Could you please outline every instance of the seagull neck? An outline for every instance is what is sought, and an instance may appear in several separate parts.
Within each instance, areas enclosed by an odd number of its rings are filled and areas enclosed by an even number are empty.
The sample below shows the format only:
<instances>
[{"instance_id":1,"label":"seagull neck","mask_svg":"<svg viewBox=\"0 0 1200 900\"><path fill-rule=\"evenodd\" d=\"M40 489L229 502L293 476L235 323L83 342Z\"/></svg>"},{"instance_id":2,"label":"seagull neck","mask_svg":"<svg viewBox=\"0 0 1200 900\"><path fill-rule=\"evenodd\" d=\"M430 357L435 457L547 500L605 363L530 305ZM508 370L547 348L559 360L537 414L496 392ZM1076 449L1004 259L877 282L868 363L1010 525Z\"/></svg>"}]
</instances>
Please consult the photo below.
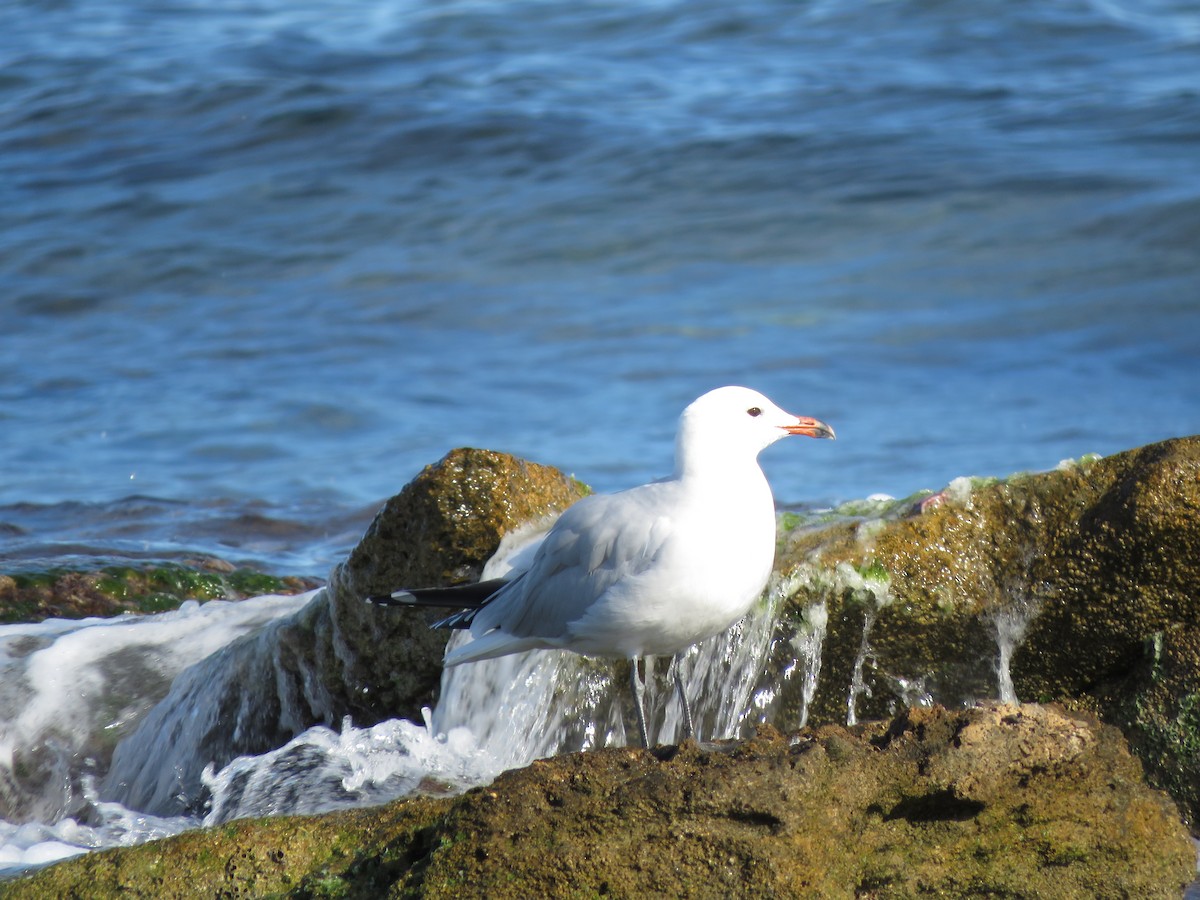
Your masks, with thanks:
<instances>
[{"instance_id":1,"label":"seagull neck","mask_svg":"<svg viewBox=\"0 0 1200 900\"><path fill-rule=\"evenodd\" d=\"M748 481L765 482L765 477L755 457L747 460L745 453L723 453L711 446L703 447L699 452L695 449L677 445L675 475L680 482L720 487Z\"/></svg>"}]
</instances>

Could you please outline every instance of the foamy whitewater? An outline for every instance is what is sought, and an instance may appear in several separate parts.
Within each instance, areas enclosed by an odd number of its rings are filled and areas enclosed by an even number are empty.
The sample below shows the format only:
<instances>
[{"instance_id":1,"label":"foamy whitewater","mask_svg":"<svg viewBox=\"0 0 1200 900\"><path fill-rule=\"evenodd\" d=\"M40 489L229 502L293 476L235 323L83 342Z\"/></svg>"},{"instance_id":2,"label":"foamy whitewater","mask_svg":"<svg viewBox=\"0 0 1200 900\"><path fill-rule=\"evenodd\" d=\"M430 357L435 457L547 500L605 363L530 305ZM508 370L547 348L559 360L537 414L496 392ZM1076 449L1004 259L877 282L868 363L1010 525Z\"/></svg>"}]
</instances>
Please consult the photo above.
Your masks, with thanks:
<instances>
[{"instance_id":1,"label":"foamy whitewater","mask_svg":"<svg viewBox=\"0 0 1200 900\"><path fill-rule=\"evenodd\" d=\"M24 821L0 823L0 873L46 863L92 849L134 844L180 832L199 823L188 819L151 817L98 799L94 781L104 772L117 735L127 732L167 691L175 676L234 640L302 607L311 596L265 596L241 602L187 602L175 611L155 615L75 620L56 620L0 627L0 790Z\"/></svg>"}]
</instances>

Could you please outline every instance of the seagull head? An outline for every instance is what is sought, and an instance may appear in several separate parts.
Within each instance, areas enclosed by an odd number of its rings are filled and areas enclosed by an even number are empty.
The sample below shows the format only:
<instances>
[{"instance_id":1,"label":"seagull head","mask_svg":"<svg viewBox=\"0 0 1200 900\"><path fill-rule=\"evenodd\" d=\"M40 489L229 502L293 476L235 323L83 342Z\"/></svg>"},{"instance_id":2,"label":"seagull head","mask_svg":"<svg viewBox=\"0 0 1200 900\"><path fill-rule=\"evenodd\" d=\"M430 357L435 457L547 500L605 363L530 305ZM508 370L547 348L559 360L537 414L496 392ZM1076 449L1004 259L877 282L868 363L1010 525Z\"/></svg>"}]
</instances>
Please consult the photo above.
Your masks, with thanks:
<instances>
[{"instance_id":1,"label":"seagull head","mask_svg":"<svg viewBox=\"0 0 1200 900\"><path fill-rule=\"evenodd\" d=\"M691 403L681 416L677 442L677 462L683 470L703 458L734 457L753 459L764 449L783 437L794 435L833 439L836 435L830 426L815 418L794 415L783 410L760 392L741 386L726 386L710 391Z\"/></svg>"}]
</instances>

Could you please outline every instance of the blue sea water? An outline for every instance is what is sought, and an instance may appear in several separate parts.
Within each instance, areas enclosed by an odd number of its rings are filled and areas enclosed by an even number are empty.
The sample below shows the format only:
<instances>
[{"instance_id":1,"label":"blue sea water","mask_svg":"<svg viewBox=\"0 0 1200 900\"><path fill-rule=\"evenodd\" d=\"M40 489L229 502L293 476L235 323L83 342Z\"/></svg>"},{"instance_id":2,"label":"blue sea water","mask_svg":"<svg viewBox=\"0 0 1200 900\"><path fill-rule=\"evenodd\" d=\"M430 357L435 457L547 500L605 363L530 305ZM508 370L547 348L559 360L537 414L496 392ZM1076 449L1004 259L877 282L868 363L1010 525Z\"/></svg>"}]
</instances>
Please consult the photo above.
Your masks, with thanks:
<instances>
[{"instance_id":1,"label":"blue sea water","mask_svg":"<svg viewBox=\"0 0 1200 900\"><path fill-rule=\"evenodd\" d=\"M456 445L487 446L558 466L605 491L668 473L676 415L691 398L722 383L745 383L838 429L838 442L787 441L763 455L780 504L825 504L881 492L902 496L965 474L1000 475L1200 431L1200 12L1185 0L582 0L334 3L327 0L14 0L0 7L0 556L6 570L75 557L172 556L203 550L276 568L322 574L352 544L377 503Z\"/></svg>"}]
</instances>

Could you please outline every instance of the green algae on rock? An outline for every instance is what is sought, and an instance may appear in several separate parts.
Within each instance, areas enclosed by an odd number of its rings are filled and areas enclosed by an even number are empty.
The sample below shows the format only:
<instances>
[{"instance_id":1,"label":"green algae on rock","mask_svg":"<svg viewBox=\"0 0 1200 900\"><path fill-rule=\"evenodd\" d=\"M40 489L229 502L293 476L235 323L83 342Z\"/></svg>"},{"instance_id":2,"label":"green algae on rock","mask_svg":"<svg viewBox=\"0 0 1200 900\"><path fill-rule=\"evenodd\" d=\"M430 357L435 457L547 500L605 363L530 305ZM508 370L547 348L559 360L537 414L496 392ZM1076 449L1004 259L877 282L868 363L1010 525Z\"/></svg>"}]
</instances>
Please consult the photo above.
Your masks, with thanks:
<instances>
[{"instance_id":1,"label":"green algae on rock","mask_svg":"<svg viewBox=\"0 0 1200 900\"><path fill-rule=\"evenodd\" d=\"M1200 825L1200 626L1180 626L1156 633L1146 641L1145 650L1131 676L1095 686L1086 700L1112 720L1120 723L1132 747L1152 777L1152 781L1169 792L1185 811L1194 830Z\"/></svg>"},{"instance_id":2,"label":"green algae on rock","mask_svg":"<svg viewBox=\"0 0 1200 900\"><path fill-rule=\"evenodd\" d=\"M108 617L125 613L154 613L174 609L187 600L238 600L266 594L297 594L318 587L317 579L287 576L279 577L244 568L237 568L222 560L204 557L184 564L173 563L138 566L108 566L88 571L57 569L41 572L0 575L0 624L41 621L48 618Z\"/></svg>"},{"instance_id":3,"label":"green algae on rock","mask_svg":"<svg viewBox=\"0 0 1200 900\"><path fill-rule=\"evenodd\" d=\"M108 851L67 862L0 888L4 898L280 896L303 897L520 898L547 896L817 897L821 898L995 895L1034 898L1114 897L1177 898L1194 871L1194 850L1168 799L1145 786L1119 732L1092 719L1046 707L997 705L951 712L940 708L908 710L888 723L810 728L788 739L767 725L752 740L703 751L693 743L655 750L605 749L539 761L456 798L403 800L380 808L314 817L241 822L127 850Z\"/></svg>"}]
</instances>

